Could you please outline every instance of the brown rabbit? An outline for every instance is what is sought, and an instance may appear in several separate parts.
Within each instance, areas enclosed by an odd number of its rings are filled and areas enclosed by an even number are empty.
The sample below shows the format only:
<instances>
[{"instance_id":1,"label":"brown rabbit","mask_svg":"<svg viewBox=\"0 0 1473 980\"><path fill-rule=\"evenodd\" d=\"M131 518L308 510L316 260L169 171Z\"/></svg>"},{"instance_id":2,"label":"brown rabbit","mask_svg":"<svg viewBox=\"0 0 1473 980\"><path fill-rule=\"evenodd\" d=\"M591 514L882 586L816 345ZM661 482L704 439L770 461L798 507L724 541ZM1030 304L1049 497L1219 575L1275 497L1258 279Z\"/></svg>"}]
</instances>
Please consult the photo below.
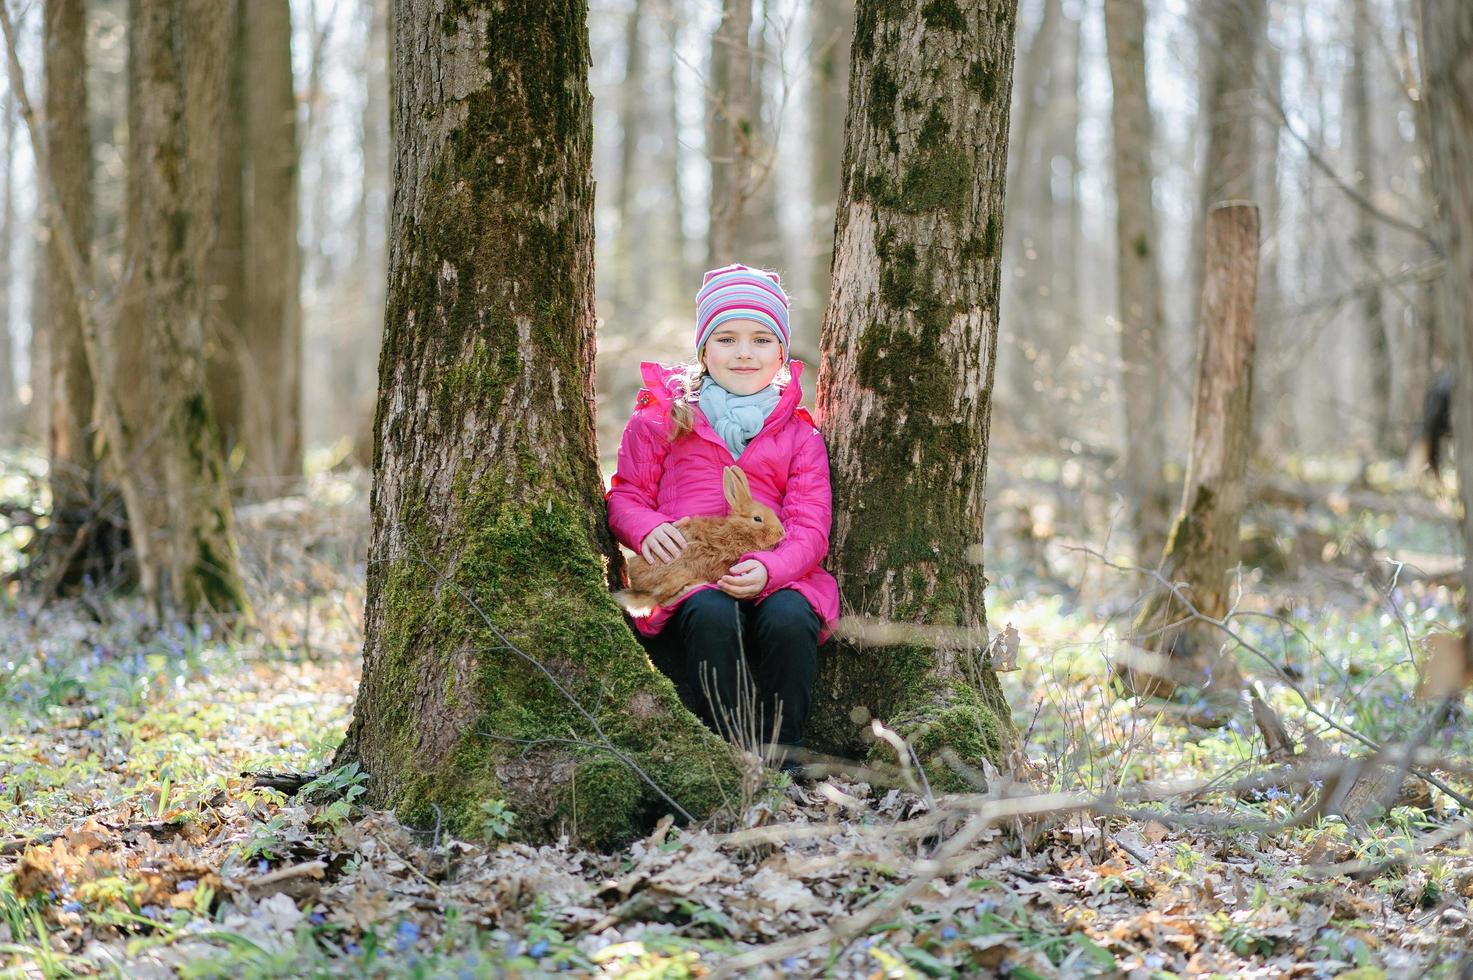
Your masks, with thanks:
<instances>
[{"instance_id":1,"label":"brown rabbit","mask_svg":"<svg viewBox=\"0 0 1473 980\"><path fill-rule=\"evenodd\" d=\"M629 589L614 594L617 601L631 612L642 613L656 606L667 604L691 588L718 580L743 553L771 549L784 537L784 530L776 514L768 507L753 499L745 472L736 466L728 466L723 473L724 494L731 511L725 516L695 516L681 528L688 544L673 561L650 564L638 557L628 563Z\"/></svg>"}]
</instances>

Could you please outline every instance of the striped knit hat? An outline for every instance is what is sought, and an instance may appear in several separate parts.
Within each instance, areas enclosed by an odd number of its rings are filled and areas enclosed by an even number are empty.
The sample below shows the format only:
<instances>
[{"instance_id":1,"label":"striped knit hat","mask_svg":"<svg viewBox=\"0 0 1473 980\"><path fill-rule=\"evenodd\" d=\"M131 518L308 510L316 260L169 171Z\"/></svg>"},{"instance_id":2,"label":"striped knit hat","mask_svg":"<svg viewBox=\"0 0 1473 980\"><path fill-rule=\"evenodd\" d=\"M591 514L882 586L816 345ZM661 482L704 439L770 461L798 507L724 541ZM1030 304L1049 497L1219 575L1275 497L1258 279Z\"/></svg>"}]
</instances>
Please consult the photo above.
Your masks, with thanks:
<instances>
[{"instance_id":1,"label":"striped knit hat","mask_svg":"<svg viewBox=\"0 0 1473 980\"><path fill-rule=\"evenodd\" d=\"M767 327L778 337L782 345L785 364L790 357L789 303L777 273L755 269L739 263L706 272L697 298L695 349L698 355L713 332L723 323L738 319L751 319Z\"/></svg>"}]
</instances>

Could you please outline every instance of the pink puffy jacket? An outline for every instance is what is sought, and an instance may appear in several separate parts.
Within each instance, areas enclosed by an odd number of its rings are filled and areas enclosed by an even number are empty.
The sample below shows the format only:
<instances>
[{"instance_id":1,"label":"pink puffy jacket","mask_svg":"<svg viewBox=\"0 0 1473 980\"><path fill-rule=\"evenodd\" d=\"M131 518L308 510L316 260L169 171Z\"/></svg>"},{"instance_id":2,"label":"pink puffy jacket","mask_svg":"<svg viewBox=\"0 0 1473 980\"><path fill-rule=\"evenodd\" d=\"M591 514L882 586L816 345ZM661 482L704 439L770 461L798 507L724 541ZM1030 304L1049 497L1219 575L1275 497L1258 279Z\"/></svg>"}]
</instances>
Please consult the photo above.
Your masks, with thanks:
<instances>
[{"instance_id":1,"label":"pink puffy jacket","mask_svg":"<svg viewBox=\"0 0 1473 980\"><path fill-rule=\"evenodd\" d=\"M670 406L675 397L668 383L678 369L649 362L640 365L646 387L639 392L634 413L625 429L618 453L617 468L606 496L610 528L619 543L637 552L646 535L657 525L687 516L722 515L729 511L722 490L722 469L735 463L746 473L754 498L773 508L785 528L785 537L773 550L744 554L738 560L757 558L768 570L768 583L754 601L787 587L803 595L821 619L820 641L826 640L839 616L839 591L835 579L820 566L828 551L832 506L827 445L807 412L800 407L802 362L791 361L791 379L765 424L736 461L700 411L694 411L694 429L673 443L668 438ZM648 637L659 633L680 601L636 619L637 628ZM711 583L690 592L679 601L698 591L716 587Z\"/></svg>"}]
</instances>

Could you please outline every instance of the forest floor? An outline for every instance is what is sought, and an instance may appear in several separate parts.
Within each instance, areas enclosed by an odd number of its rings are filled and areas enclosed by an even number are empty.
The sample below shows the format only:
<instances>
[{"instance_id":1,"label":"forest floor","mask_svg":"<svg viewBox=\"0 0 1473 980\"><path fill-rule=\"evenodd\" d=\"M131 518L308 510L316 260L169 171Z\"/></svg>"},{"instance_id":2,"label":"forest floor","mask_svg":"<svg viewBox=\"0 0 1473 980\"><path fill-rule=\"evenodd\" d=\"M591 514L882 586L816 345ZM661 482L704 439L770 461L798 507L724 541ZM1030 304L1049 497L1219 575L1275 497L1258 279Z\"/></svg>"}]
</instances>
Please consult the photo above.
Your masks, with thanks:
<instances>
[{"instance_id":1,"label":"forest floor","mask_svg":"<svg viewBox=\"0 0 1473 980\"><path fill-rule=\"evenodd\" d=\"M237 520L256 613L250 629L146 628L136 602L100 593L36 609L21 590L0 591L0 976L237 977L518 977L564 972L619 977L728 975L925 976L1457 976L1473 943L1470 813L1439 788L1356 827L1336 818L1294 819L1315 791L1240 779L1265 770L1265 747L1245 707L1226 726L1204 730L1134 710L1105 680L1145 582L1080 550L1112 554L1109 498L1089 471L1040 461L994 477L988 544L991 624L1019 631L1019 670L1001 676L1025 740L1014 764L1019 781L996 778L973 794L928 799L924 789L846 776L778 781L726 827L661 827L613 854L516 843L514 814L488 809L483 840L455 840L356 806L363 776L350 769L326 773L313 791L286 798L242 773L322 770L346 727L357 685L366 527L365 480L320 474L304 497L243 508ZM1319 501L1300 507L1284 484L1253 509L1260 568L1244 568L1230 623L1241 639L1286 670L1271 670L1245 645L1233 649L1298 743L1351 756L1417 731L1428 734L1422 767L1460 796L1473 790L1473 740L1459 710L1447 724L1414 695L1423 639L1456 629L1451 495L1406 485L1379 511L1332 471L1298 473ZM13 507L39 485L34 461L11 458L0 472L0 500ZM0 525L0 574L13 567L28 531Z\"/></svg>"}]
</instances>

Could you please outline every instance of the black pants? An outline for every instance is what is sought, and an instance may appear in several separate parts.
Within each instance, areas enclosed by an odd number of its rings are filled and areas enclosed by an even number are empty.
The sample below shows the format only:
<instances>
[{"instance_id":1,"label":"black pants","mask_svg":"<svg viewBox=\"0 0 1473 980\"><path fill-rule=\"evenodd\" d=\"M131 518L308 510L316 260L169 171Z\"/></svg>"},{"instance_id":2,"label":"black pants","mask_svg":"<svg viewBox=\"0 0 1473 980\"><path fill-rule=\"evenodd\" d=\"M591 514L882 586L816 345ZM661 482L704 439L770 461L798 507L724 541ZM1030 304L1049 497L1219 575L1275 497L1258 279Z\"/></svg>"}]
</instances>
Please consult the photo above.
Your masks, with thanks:
<instances>
[{"instance_id":1,"label":"black pants","mask_svg":"<svg viewBox=\"0 0 1473 980\"><path fill-rule=\"evenodd\" d=\"M754 734L761 744L771 739L776 718L778 743L801 747L816 674L819 618L802 594L790 589L778 590L758 604L713 589L700 592L682 602L659 636L643 640L653 662L675 682L687 704L713 729L729 739L748 743Z\"/></svg>"}]
</instances>

